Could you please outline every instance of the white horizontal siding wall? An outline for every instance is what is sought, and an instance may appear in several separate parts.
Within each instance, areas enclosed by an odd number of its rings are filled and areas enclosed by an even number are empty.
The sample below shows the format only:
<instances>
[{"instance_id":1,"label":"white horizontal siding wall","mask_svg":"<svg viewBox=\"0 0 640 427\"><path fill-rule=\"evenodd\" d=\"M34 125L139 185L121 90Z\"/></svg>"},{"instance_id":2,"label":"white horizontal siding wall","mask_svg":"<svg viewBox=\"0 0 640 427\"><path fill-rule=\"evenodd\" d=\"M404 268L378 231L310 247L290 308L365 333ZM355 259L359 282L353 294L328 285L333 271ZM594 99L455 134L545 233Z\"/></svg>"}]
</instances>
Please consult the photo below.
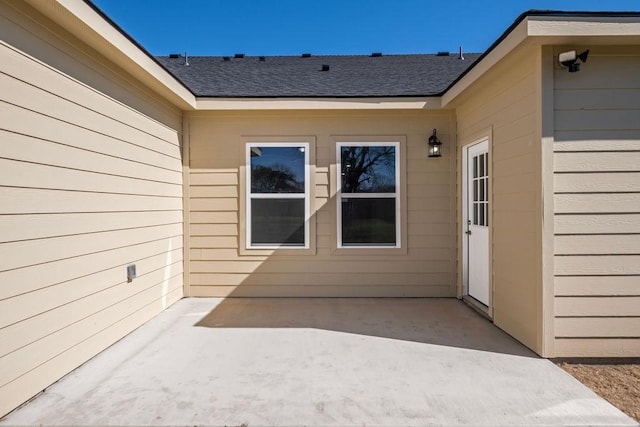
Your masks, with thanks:
<instances>
[{"instance_id":1,"label":"white horizontal siding wall","mask_svg":"<svg viewBox=\"0 0 640 427\"><path fill-rule=\"evenodd\" d=\"M610 49L594 49L579 73L570 73L558 68L554 71L554 131L555 281L555 356L640 356L640 49L636 47Z\"/></svg>"},{"instance_id":2,"label":"white horizontal siding wall","mask_svg":"<svg viewBox=\"0 0 640 427\"><path fill-rule=\"evenodd\" d=\"M20 11L0 3L0 197L0 417L182 297L182 186L179 113L157 103L140 88L128 83L76 50L77 41L61 38L39 25L37 15L23 16ZM99 91L68 75L75 72L114 90ZM53 55L65 71L53 67L33 56L41 51ZM145 108L132 108L111 97L122 92ZM126 265L136 263L138 277L129 284L126 279ZM166 116L163 123L148 116Z\"/></svg>"}]
</instances>

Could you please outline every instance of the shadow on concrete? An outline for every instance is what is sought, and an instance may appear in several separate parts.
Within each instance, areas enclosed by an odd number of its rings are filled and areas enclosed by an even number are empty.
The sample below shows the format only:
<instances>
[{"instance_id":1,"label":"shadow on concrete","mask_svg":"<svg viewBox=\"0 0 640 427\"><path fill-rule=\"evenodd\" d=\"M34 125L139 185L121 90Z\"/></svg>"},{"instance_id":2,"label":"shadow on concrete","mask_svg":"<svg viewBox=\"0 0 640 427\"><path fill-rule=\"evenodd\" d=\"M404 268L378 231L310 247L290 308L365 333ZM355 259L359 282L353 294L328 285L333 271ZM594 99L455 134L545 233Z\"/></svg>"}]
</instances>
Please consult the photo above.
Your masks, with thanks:
<instances>
[{"instance_id":1,"label":"shadow on concrete","mask_svg":"<svg viewBox=\"0 0 640 427\"><path fill-rule=\"evenodd\" d=\"M199 327L216 328L309 328L452 347L537 358L535 354L460 301L450 298L405 299L401 298L225 298L208 314L194 325Z\"/></svg>"}]
</instances>

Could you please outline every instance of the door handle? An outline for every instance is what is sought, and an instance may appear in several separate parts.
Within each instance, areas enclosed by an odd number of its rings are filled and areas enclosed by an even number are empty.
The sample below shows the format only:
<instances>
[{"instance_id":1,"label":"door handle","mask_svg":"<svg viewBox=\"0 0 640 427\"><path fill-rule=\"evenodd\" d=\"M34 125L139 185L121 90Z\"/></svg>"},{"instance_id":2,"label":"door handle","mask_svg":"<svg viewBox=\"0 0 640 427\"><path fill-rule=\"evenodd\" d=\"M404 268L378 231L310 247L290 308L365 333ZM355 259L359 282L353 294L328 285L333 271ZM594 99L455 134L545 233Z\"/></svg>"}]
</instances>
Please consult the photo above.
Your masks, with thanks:
<instances>
[{"instance_id":1,"label":"door handle","mask_svg":"<svg viewBox=\"0 0 640 427\"><path fill-rule=\"evenodd\" d=\"M467 230L465 233L465 234L470 235L472 234L471 230Z\"/></svg>"}]
</instances>

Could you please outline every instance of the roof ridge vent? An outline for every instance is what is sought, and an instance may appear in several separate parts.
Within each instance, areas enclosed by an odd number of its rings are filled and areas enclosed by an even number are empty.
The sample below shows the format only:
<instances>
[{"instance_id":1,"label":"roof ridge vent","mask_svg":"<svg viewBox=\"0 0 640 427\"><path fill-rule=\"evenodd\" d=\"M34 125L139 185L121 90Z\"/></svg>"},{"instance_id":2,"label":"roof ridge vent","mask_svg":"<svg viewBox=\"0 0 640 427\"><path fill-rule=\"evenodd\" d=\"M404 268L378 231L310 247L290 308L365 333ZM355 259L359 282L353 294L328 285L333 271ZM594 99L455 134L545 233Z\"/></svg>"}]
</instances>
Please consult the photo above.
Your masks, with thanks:
<instances>
[{"instance_id":1,"label":"roof ridge vent","mask_svg":"<svg viewBox=\"0 0 640 427\"><path fill-rule=\"evenodd\" d=\"M384 55L380 52L373 52L371 55L371 57L381 57Z\"/></svg>"},{"instance_id":2,"label":"roof ridge vent","mask_svg":"<svg viewBox=\"0 0 640 427\"><path fill-rule=\"evenodd\" d=\"M450 56L450 53L447 51L441 51L437 52L436 56Z\"/></svg>"},{"instance_id":3,"label":"roof ridge vent","mask_svg":"<svg viewBox=\"0 0 640 427\"><path fill-rule=\"evenodd\" d=\"M260 62L264 62L266 61L266 57L264 56L259 56L259 60Z\"/></svg>"},{"instance_id":4,"label":"roof ridge vent","mask_svg":"<svg viewBox=\"0 0 640 427\"><path fill-rule=\"evenodd\" d=\"M302 53L301 57L304 58L310 58L312 56L311 53Z\"/></svg>"},{"instance_id":5,"label":"roof ridge vent","mask_svg":"<svg viewBox=\"0 0 640 427\"><path fill-rule=\"evenodd\" d=\"M236 53L234 56L234 58L240 59L245 57L245 54L243 53Z\"/></svg>"},{"instance_id":6,"label":"roof ridge vent","mask_svg":"<svg viewBox=\"0 0 640 427\"><path fill-rule=\"evenodd\" d=\"M224 62L229 62L231 58L228 56L223 56L223 58L222 58Z\"/></svg>"},{"instance_id":7,"label":"roof ridge vent","mask_svg":"<svg viewBox=\"0 0 640 427\"><path fill-rule=\"evenodd\" d=\"M180 58L181 55L178 53L170 53L169 56L170 59L176 59Z\"/></svg>"},{"instance_id":8,"label":"roof ridge vent","mask_svg":"<svg viewBox=\"0 0 640 427\"><path fill-rule=\"evenodd\" d=\"M321 71L328 71L330 70L330 66L327 64L323 64L322 67Z\"/></svg>"}]
</instances>

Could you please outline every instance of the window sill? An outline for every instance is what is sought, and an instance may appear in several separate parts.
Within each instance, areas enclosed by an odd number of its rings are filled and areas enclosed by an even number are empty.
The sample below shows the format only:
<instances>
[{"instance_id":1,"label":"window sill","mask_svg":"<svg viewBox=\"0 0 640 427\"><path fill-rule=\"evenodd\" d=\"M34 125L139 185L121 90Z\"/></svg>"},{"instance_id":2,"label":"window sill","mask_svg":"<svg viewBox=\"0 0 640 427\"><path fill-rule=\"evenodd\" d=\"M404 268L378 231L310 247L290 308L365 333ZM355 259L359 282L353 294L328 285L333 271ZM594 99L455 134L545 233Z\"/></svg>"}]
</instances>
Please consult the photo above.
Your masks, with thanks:
<instances>
[{"instance_id":1,"label":"window sill","mask_svg":"<svg viewBox=\"0 0 640 427\"><path fill-rule=\"evenodd\" d=\"M335 247L332 251L332 255L341 256L357 255L378 256L398 256L407 254L407 250L406 246L396 247L373 246L369 247L361 246L354 246L352 247Z\"/></svg>"},{"instance_id":2,"label":"window sill","mask_svg":"<svg viewBox=\"0 0 640 427\"><path fill-rule=\"evenodd\" d=\"M242 247L238 250L240 255L249 256L311 256L316 255L316 249L313 245L309 247L273 247L269 248L265 247Z\"/></svg>"}]
</instances>

